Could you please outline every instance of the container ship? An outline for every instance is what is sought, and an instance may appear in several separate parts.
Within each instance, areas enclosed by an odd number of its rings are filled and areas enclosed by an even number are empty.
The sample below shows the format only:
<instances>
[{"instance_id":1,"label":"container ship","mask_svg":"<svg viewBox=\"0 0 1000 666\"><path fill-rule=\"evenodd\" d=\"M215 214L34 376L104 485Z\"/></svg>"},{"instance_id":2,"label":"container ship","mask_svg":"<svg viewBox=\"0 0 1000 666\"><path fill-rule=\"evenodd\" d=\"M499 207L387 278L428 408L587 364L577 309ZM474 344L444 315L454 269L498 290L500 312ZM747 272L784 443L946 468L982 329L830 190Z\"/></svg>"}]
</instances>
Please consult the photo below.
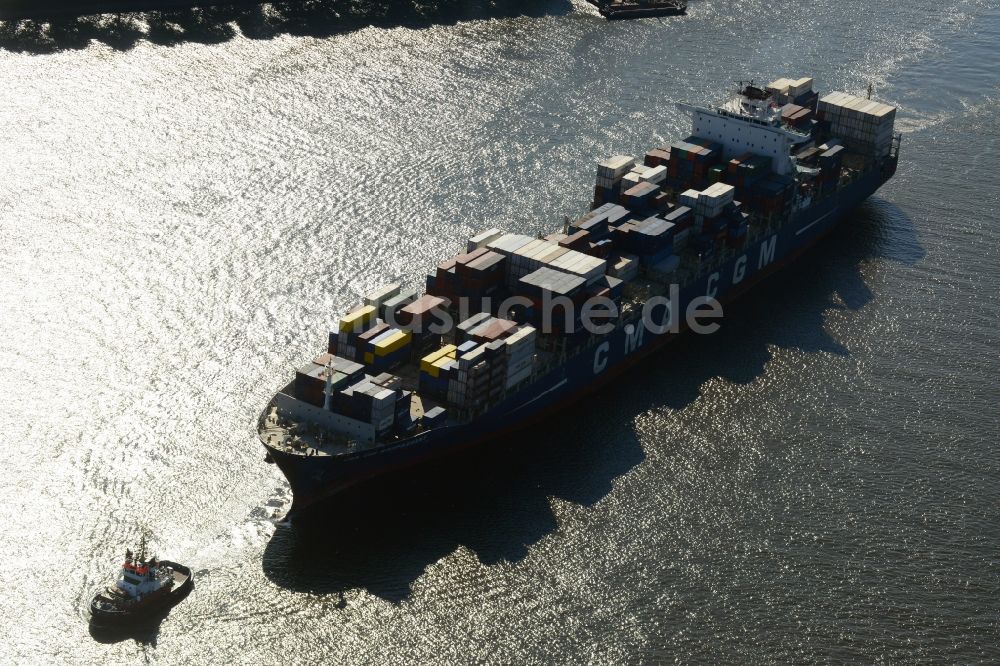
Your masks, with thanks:
<instances>
[{"instance_id":1,"label":"container ship","mask_svg":"<svg viewBox=\"0 0 1000 666\"><path fill-rule=\"evenodd\" d=\"M319 512L332 496L374 478L505 437L607 383L693 326L679 315L699 303L731 301L797 257L832 230L896 172L901 137L894 132L895 107L839 91L819 97L811 78L779 79L766 86L743 85L724 103L713 106L677 105L693 119L690 137L647 151L642 159L620 155L598 163L593 201L584 215L539 238L490 228L469 239L462 252L440 264L419 292L394 284L373 292L342 318L329 336L328 350L298 369L262 412L257 429L268 456L289 481L294 497L287 518ZM590 302L604 303L602 326L580 325Z\"/></svg>"}]
</instances>

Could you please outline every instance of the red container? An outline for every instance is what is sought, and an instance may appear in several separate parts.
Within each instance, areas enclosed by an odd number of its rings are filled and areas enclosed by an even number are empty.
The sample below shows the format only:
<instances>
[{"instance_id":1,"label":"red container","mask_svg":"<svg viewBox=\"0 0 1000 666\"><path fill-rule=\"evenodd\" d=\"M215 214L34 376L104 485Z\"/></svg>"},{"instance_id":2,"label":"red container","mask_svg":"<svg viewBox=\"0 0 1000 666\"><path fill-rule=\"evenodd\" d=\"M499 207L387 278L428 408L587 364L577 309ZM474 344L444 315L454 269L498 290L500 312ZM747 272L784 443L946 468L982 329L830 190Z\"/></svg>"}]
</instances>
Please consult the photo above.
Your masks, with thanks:
<instances>
[{"instance_id":1,"label":"red container","mask_svg":"<svg viewBox=\"0 0 1000 666\"><path fill-rule=\"evenodd\" d=\"M387 331L390 327L388 324L383 322L376 325L356 337L359 342L359 345L370 341L379 335Z\"/></svg>"},{"instance_id":2,"label":"red container","mask_svg":"<svg viewBox=\"0 0 1000 666\"><path fill-rule=\"evenodd\" d=\"M480 257L491 250L485 247L481 247L469 253L461 254L455 257L454 260L457 265L464 265L469 263Z\"/></svg>"},{"instance_id":3,"label":"red container","mask_svg":"<svg viewBox=\"0 0 1000 666\"><path fill-rule=\"evenodd\" d=\"M426 294L415 301L403 307L398 313L397 318L400 324L407 326L418 323L425 325L429 324L435 309L445 309L446 302L443 298Z\"/></svg>"},{"instance_id":4,"label":"red container","mask_svg":"<svg viewBox=\"0 0 1000 666\"><path fill-rule=\"evenodd\" d=\"M585 230L580 230L558 242L560 246L568 249L577 250L581 250L589 246L590 233Z\"/></svg>"},{"instance_id":5,"label":"red container","mask_svg":"<svg viewBox=\"0 0 1000 666\"><path fill-rule=\"evenodd\" d=\"M659 149L649 150L645 155L644 162L645 166L653 167L668 164L670 160L670 156L669 152Z\"/></svg>"},{"instance_id":6,"label":"red container","mask_svg":"<svg viewBox=\"0 0 1000 666\"><path fill-rule=\"evenodd\" d=\"M313 363L317 365L325 367L332 359L335 353L331 352L322 354L313 359Z\"/></svg>"},{"instance_id":7,"label":"red container","mask_svg":"<svg viewBox=\"0 0 1000 666\"><path fill-rule=\"evenodd\" d=\"M477 329L472 339L480 343L488 343L506 337L515 331L517 325L515 322L503 319L496 319L484 327Z\"/></svg>"}]
</instances>

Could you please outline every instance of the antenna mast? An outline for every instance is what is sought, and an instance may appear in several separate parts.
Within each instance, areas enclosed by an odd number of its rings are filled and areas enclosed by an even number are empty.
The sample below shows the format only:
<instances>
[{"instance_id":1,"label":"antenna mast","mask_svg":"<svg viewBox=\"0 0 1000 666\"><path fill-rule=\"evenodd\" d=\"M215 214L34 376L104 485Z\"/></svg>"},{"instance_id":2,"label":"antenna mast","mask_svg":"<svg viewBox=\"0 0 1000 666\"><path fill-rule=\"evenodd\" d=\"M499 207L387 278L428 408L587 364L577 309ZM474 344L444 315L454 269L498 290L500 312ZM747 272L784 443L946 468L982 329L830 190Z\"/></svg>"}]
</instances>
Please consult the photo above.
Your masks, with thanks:
<instances>
[{"instance_id":1,"label":"antenna mast","mask_svg":"<svg viewBox=\"0 0 1000 666\"><path fill-rule=\"evenodd\" d=\"M332 357L328 362L326 367L327 373L324 395L324 411L331 411L332 387L332 376L333 372L332 361Z\"/></svg>"}]
</instances>

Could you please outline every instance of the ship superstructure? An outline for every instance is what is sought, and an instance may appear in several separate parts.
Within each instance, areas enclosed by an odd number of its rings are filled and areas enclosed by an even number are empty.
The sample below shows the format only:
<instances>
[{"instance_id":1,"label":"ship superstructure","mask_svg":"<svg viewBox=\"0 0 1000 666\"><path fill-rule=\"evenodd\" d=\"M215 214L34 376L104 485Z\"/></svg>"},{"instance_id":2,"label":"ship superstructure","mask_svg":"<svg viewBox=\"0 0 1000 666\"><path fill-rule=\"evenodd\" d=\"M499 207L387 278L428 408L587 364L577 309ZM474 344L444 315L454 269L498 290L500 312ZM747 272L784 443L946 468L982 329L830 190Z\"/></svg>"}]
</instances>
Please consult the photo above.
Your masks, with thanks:
<instances>
[{"instance_id":1,"label":"ship superstructure","mask_svg":"<svg viewBox=\"0 0 1000 666\"><path fill-rule=\"evenodd\" d=\"M358 482L505 434L614 378L637 360L663 346L689 325L678 314L700 299L731 300L812 245L895 173L900 139L893 131L895 107L840 92L818 98L811 79L780 79L767 86L741 85L737 95L714 107L679 105L693 118L690 137L647 152L641 161L621 155L599 163L591 210L555 232L535 238L491 228L469 239L462 253L440 264L426 280L423 294L394 284L370 294L343 318L331 334L327 351L297 371L294 381L281 390L262 415L259 429L262 442L291 483L294 499L291 515ZM595 301L606 306L599 330L585 326L582 312ZM648 316L654 299L673 298L671 319Z\"/></svg>"},{"instance_id":2,"label":"ship superstructure","mask_svg":"<svg viewBox=\"0 0 1000 666\"><path fill-rule=\"evenodd\" d=\"M118 578L115 584L115 594L120 597L122 592L126 598L139 600L164 588L172 585L173 579L170 571L160 565L155 556L147 560L145 556L143 544L138 555L134 555L130 549L126 551L125 559Z\"/></svg>"}]
</instances>

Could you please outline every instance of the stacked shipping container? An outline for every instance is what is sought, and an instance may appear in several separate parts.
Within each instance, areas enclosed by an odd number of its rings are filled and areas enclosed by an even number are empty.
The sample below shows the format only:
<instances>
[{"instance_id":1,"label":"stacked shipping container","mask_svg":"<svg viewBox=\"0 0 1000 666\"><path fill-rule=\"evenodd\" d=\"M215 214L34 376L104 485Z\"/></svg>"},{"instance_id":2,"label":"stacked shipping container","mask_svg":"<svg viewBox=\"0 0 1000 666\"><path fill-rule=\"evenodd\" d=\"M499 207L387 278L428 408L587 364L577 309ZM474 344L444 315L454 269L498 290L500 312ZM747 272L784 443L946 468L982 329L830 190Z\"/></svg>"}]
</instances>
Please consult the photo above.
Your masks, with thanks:
<instances>
[{"instance_id":1,"label":"stacked shipping container","mask_svg":"<svg viewBox=\"0 0 1000 666\"><path fill-rule=\"evenodd\" d=\"M320 356L312 363L298 369L293 387L294 397L314 406L326 409L350 419L373 425L376 434L385 434L391 431L401 413L408 413L410 395L402 390L402 380L397 376L385 373L375 377L365 375L363 365L329 353Z\"/></svg>"},{"instance_id":2,"label":"stacked shipping container","mask_svg":"<svg viewBox=\"0 0 1000 666\"><path fill-rule=\"evenodd\" d=\"M811 108L815 105L816 95L812 90L814 82L812 78L805 77L798 79L781 78L767 85L766 90L773 95L776 102L783 105L794 104L800 107Z\"/></svg>"},{"instance_id":3,"label":"stacked shipping container","mask_svg":"<svg viewBox=\"0 0 1000 666\"><path fill-rule=\"evenodd\" d=\"M619 155L599 163L597 173L597 182L595 190L595 201L599 203L607 202L616 199L621 190L621 182L625 176L635 164L635 159L630 156L623 156Z\"/></svg>"},{"instance_id":4,"label":"stacked shipping container","mask_svg":"<svg viewBox=\"0 0 1000 666\"><path fill-rule=\"evenodd\" d=\"M828 124L828 129L831 134L841 139L850 150L869 157L882 157L889 154L893 138L894 121L896 113L895 107L840 92L835 92L820 98L817 113L818 119Z\"/></svg>"},{"instance_id":5,"label":"stacked shipping container","mask_svg":"<svg viewBox=\"0 0 1000 666\"><path fill-rule=\"evenodd\" d=\"M716 142L694 136L691 136L682 141L674 142L669 148L670 154L668 166L668 176L667 183L674 189L679 191L691 188L702 188L708 184L708 170L722 160L722 145Z\"/></svg>"},{"instance_id":6,"label":"stacked shipping container","mask_svg":"<svg viewBox=\"0 0 1000 666\"><path fill-rule=\"evenodd\" d=\"M505 354L506 367L505 388L510 389L523 382L531 376L537 335L535 329L530 326L524 326L507 338L506 343Z\"/></svg>"},{"instance_id":7,"label":"stacked shipping container","mask_svg":"<svg viewBox=\"0 0 1000 666\"><path fill-rule=\"evenodd\" d=\"M763 101L765 117L753 121L787 129L784 135L795 137L788 145L802 148L795 156L796 178L775 173L783 155L738 154L754 145L729 146L723 163L723 144L697 136L646 152L642 165L629 156L617 156L598 164L594 209L561 232L537 238L490 229L468 239L465 253L441 264L428 281L428 294L422 297L393 284L365 296L364 305L352 310L331 335L329 349L345 358L330 357L331 367L317 363L304 366L296 375L296 394L309 403L323 405L328 385L336 394L334 410L374 425L380 433L407 420L409 397L395 375L365 376L357 359L379 372L418 355L420 393L443 399L462 410L478 410L530 378L536 361L536 346L551 352L567 351L577 342L561 334L562 312L552 312L553 335L539 335L534 327L495 317L485 310L459 324L454 344L441 347L438 335L414 335L403 327L426 329L437 308L453 307L460 297L473 299L514 294L527 297L531 305L516 314L517 321L540 324L542 302L564 296L578 306L589 297L605 296L619 303L625 282L635 280L642 270L645 276L669 281L680 264L679 252L693 248L695 262L708 260L723 247L740 248L746 244L750 209L769 225L768 216L785 214L798 189L804 196L839 185L847 150L877 157L890 152L895 109L841 93L826 96L817 105L811 79L780 79L768 86L772 101L753 87L746 99ZM825 132L844 138L814 148L810 138ZM425 413L428 424L444 420L442 410ZM732 109L720 109L716 117L723 122ZM782 105L779 116L772 100Z\"/></svg>"}]
</instances>

